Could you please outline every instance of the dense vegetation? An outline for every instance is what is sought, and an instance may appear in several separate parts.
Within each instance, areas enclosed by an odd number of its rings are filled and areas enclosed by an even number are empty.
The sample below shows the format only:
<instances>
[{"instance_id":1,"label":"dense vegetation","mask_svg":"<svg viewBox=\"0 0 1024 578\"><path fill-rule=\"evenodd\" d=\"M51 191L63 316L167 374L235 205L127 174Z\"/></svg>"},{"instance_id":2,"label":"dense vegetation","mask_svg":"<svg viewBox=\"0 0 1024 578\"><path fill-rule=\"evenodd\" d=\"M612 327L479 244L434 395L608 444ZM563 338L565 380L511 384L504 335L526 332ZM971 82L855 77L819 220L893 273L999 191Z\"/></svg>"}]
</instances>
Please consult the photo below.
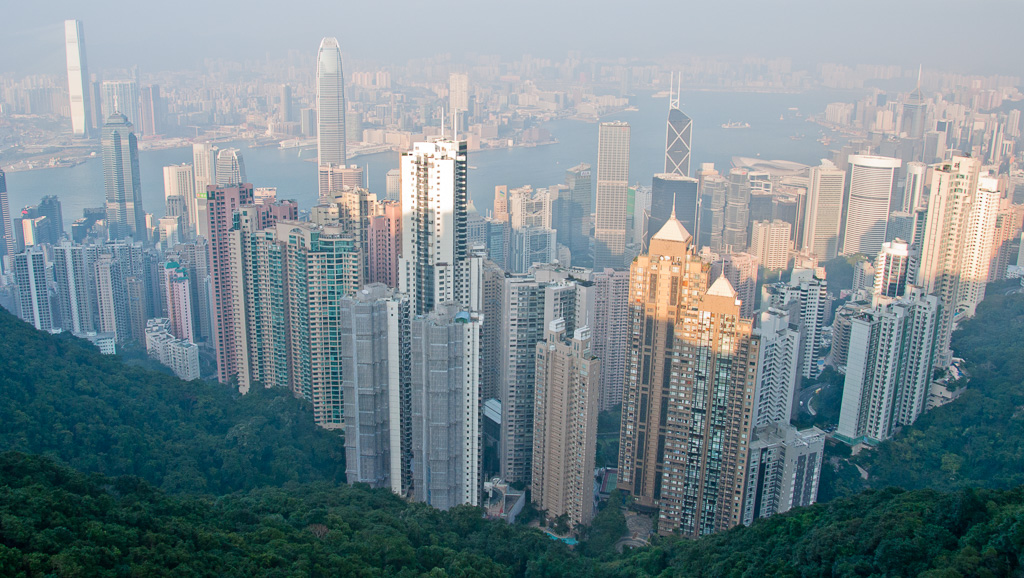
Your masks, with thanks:
<instances>
[{"instance_id":1,"label":"dense vegetation","mask_svg":"<svg viewBox=\"0 0 1024 578\"><path fill-rule=\"evenodd\" d=\"M289 482L322 480L336 482L344 481L344 447L342 439L315 426L303 403L282 392L262 389L242 398L229 389L201 382L185 382L166 374L100 354L87 342L65 334L53 336L38 331L0 309L0 330L5 346L0 349L0 448L53 456L79 470L115 476L135 474L168 491L218 494L268 485L282 485Z\"/></svg>"},{"instance_id":2,"label":"dense vegetation","mask_svg":"<svg viewBox=\"0 0 1024 578\"><path fill-rule=\"evenodd\" d=\"M242 398L215 384L183 382L165 374L98 354L86 343L68 336L42 334L0 311L0 332L7 346L0 353L0 450L19 450L0 453L0 576L173 575L224 576L765 576L1020 576L1024 549L1024 486L1024 449L1024 295L992 295L955 336L954 346L970 374L970 386L957 401L927 414L893 440L823 473L823 503L698 540L656 539L653 546L621 554L614 552L626 524L619 507L604 507L574 551L530 528L483 520L478 508L461 507L445 512L403 501L386 491L343 485L344 453L339 437L314 428L307 408L289 396L265 390ZM863 484L854 463L870 471L870 486L898 485L919 490L877 489L854 494ZM611 411L602 416L602 432L617 420Z\"/></svg>"},{"instance_id":3,"label":"dense vegetation","mask_svg":"<svg viewBox=\"0 0 1024 578\"><path fill-rule=\"evenodd\" d=\"M383 490L319 483L283 489L265 488L214 499L165 494L136 477L87 476L44 458L11 452L0 454L0 575L217 576L664 576L998 576L1020 571L1019 555L1024 544L1024 491L971 491L943 494L932 491L876 491L778 516L696 541L672 539L616 557L607 542L596 552L585 546L576 552L532 529L483 520L477 508L459 507L444 513L421 504L409 504Z\"/></svg>"},{"instance_id":4,"label":"dense vegetation","mask_svg":"<svg viewBox=\"0 0 1024 578\"><path fill-rule=\"evenodd\" d=\"M876 450L858 455L854 462L870 472L869 485L878 488L894 485L908 489L927 488L953 490L964 487L1011 489L1024 483L1024 338L1024 295L989 294L974 318L965 322L953 336L953 348L957 356L965 360L964 367L969 376L968 386L954 402L928 412L890 441L880 444ZM858 489L857 484L850 484L849 491Z\"/></svg>"}]
</instances>

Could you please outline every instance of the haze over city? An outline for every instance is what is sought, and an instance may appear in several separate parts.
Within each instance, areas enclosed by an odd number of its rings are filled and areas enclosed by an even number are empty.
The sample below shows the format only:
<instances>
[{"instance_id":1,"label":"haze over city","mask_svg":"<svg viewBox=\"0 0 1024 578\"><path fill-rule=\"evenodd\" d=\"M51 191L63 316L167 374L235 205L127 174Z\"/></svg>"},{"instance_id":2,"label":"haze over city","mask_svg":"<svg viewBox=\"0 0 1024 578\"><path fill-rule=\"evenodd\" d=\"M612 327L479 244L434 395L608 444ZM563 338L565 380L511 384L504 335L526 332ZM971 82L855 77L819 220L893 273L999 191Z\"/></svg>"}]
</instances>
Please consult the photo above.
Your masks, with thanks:
<instances>
[{"instance_id":1,"label":"haze over city","mask_svg":"<svg viewBox=\"0 0 1024 578\"><path fill-rule=\"evenodd\" d=\"M6 6L0 45L0 518L0 575L438 576L1018 576L1024 569L1020 521L1024 515L1024 160L1024 84L1019 35L1024 2L693 2L345 3L150 4L100 0Z\"/></svg>"}]
</instances>

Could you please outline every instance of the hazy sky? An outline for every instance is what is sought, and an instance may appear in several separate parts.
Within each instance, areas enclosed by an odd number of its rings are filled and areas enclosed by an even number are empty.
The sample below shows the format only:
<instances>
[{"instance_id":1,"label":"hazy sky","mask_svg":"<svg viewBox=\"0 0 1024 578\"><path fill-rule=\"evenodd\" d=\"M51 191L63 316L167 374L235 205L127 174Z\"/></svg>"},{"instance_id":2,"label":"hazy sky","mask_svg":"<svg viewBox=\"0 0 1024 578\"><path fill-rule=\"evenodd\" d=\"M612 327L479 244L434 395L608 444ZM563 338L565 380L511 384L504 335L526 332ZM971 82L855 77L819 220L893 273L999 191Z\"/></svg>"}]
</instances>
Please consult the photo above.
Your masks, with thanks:
<instances>
[{"instance_id":1,"label":"hazy sky","mask_svg":"<svg viewBox=\"0 0 1024 578\"><path fill-rule=\"evenodd\" d=\"M385 62L404 61L412 55L469 52L515 56L526 53L561 58L572 48L593 56L650 58L670 54L791 56L799 68L823 61L912 65L917 64L971 74L1024 74L1021 34L1024 27L1024 0L860 0L856 2L825 0L707 0L702 2L629 0L466 0L272 1L183 0L154 2L150 0L59 0L38 2L3 0L0 42L0 73L60 72L63 67L63 18L84 20L90 69L99 70L137 65L148 71L194 68L205 57L220 55L231 59L283 57L290 48L315 52L322 36L338 36L346 56Z\"/></svg>"}]
</instances>

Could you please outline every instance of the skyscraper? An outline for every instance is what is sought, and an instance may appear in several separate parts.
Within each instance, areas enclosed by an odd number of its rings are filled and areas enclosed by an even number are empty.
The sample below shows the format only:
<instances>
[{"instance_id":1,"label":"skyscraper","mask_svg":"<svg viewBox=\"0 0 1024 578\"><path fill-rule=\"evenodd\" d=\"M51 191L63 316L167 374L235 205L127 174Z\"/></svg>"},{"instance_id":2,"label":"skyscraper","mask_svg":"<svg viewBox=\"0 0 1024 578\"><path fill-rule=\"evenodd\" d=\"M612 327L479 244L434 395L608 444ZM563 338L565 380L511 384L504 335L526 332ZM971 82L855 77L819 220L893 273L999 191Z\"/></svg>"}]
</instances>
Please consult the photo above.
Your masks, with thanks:
<instances>
[{"instance_id":1,"label":"skyscraper","mask_svg":"<svg viewBox=\"0 0 1024 578\"><path fill-rule=\"evenodd\" d=\"M866 440L875 443L892 437L898 427L910 425L924 412L931 383L933 356L940 304L938 297L916 290L894 303L881 305L854 316L851 323L842 406L836 436L850 444Z\"/></svg>"},{"instance_id":2,"label":"skyscraper","mask_svg":"<svg viewBox=\"0 0 1024 578\"><path fill-rule=\"evenodd\" d=\"M649 253L640 255L632 264L630 283L630 335L627 381L623 399L618 488L633 495L639 505L659 508L659 534L680 534L694 537L718 531L740 523L752 408L748 400L753 397L758 343L751 337L752 321L740 317L740 302L728 281L722 276L708 288L708 267L692 252L690 235L673 216L652 239Z\"/></svg>"},{"instance_id":3,"label":"skyscraper","mask_svg":"<svg viewBox=\"0 0 1024 578\"><path fill-rule=\"evenodd\" d=\"M886 238L886 232L898 170L902 164L901 160L889 157L862 155L849 155L850 175L849 197L846 214L846 222L843 246L843 254L848 255L858 254L873 255L877 254Z\"/></svg>"},{"instance_id":4,"label":"skyscraper","mask_svg":"<svg viewBox=\"0 0 1024 578\"><path fill-rule=\"evenodd\" d=\"M724 217L724 224L722 236L722 250L728 252L741 252L747 249L749 240L748 235L749 216L751 200L751 189L748 169L741 168L732 168L728 177L728 187L725 198Z\"/></svg>"},{"instance_id":5,"label":"skyscraper","mask_svg":"<svg viewBox=\"0 0 1024 578\"><path fill-rule=\"evenodd\" d=\"M330 164L342 166L347 164L345 132L345 117L346 109L344 93L344 79L340 46L336 38L329 37L322 39L317 58L316 94L317 108L318 167Z\"/></svg>"},{"instance_id":6,"label":"skyscraper","mask_svg":"<svg viewBox=\"0 0 1024 578\"><path fill-rule=\"evenodd\" d=\"M39 330L48 331L55 328L52 313L49 294L45 255L42 247L33 247L12 257L16 292L16 301L19 317Z\"/></svg>"},{"instance_id":7,"label":"skyscraper","mask_svg":"<svg viewBox=\"0 0 1024 578\"><path fill-rule=\"evenodd\" d=\"M958 310L964 311L968 316L973 316L977 306L984 298L987 285L996 230L996 219L1002 194L1002 187L999 179L991 175L981 175L974 191L963 256L963 268L957 301Z\"/></svg>"},{"instance_id":8,"label":"skyscraper","mask_svg":"<svg viewBox=\"0 0 1024 578\"><path fill-rule=\"evenodd\" d=\"M629 185L630 127L628 123L616 121L601 123L599 129L595 231L594 269L623 268L627 226L627 189Z\"/></svg>"},{"instance_id":9,"label":"skyscraper","mask_svg":"<svg viewBox=\"0 0 1024 578\"><path fill-rule=\"evenodd\" d=\"M819 361L821 357L820 351L823 347L825 323L830 305L823 268L815 269L793 269L789 283L781 282L764 286L762 290L762 306L785 310L790 312L791 321L798 323L801 331L802 363L801 373L804 378L816 378L820 372Z\"/></svg>"},{"instance_id":10,"label":"skyscraper","mask_svg":"<svg viewBox=\"0 0 1024 578\"><path fill-rule=\"evenodd\" d=\"M601 360L600 391L599 399L600 411L608 411L622 402L626 365L628 354L622 344L627 342L629 335L629 271L606 268L602 271L593 271L590 280L594 286L594 319L592 335L592 348L595 355Z\"/></svg>"},{"instance_id":11,"label":"skyscraper","mask_svg":"<svg viewBox=\"0 0 1024 578\"><path fill-rule=\"evenodd\" d=\"M365 483L375 487L389 487L401 495L401 451L402 396L408 393L409 359L400 350L408 329L407 302L380 284L370 284L350 297L340 299L339 313L342 375L341 390L336 393L344 402L344 423L346 454L346 478L349 483Z\"/></svg>"},{"instance_id":12,"label":"skyscraper","mask_svg":"<svg viewBox=\"0 0 1024 578\"><path fill-rule=\"evenodd\" d=\"M239 186L247 182L247 178L243 156L239 150L233 149L222 149L217 152L215 172L216 174L215 182L217 187L226 187Z\"/></svg>"},{"instance_id":13,"label":"skyscraper","mask_svg":"<svg viewBox=\"0 0 1024 578\"><path fill-rule=\"evenodd\" d=\"M838 169L831 161L823 160L821 166L809 168L809 185L807 199L806 221L802 246L823 261L834 259L839 253L840 232L846 171Z\"/></svg>"},{"instance_id":14,"label":"skyscraper","mask_svg":"<svg viewBox=\"0 0 1024 578\"><path fill-rule=\"evenodd\" d=\"M465 121L465 116L469 109L469 80L467 74L459 73L451 73L449 79L449 112L453 130L460 130Z\"/></svg>"},{"instance_id":15,"label":"skyscraper","mask_svg":"<svg viewBox=\"0 0 1024 578\"><path fill-rule=\"evenodd\" d=\"M188 269L175 261L165 263L163 272L165 284L167 317L169 321L169 332L177 338L191 343L195 343L194 322L195 316L191 298L192 294L191 280L188 275Z\"/></svg>"},{"instance_id":16,"label":"skyscraper","mask_svg":"<svg viewBox=\"0 0 1024 578\"><path fill-rule=\"evenodd\" d=\"M0 272L6 272L6 258L12 257L16 252L16 240L13 228L13 223L11 217L10 207L6 184L6 178L4 172L0 168Z\"/></svg>"},{"instance_id":17,"label":"skyscraper","mask_svg":"<svg viewBox=\"0 0 1024 578\"><path fill-rule=\"evenodd\" d=\"M159 85L143 86L141 98L141 114L140 121L143 135L156 135L161 133L163 129L163 120L165 109L160 93L160 89Z\"/></svg>"},{"instance_id":18,"label":"skyscraper","mask_svg":"<svg viewBox=\"0 0 1024 578\"><path fill-rule=\"evenodd\" d=\"M193 165L187 164L163 166L164 190L165 203L171 203L171 197L178 197L184 202L185 209L182 220L183 227L188 230L194 229L196 223L190 220L196 212L195 178ZM168 209L168 214L172 213Z\"/></svg>"},{"instance_id":19,"label":"skyscraper","mask_svg":"<svg viewBox=\"0 0 1024 578\"><path fill-rule=\"evenodd\" d=\"M885 243L876 258L874 268L875 273L873 291L875 298L894 299L902 297L905 293L908 281L908 273L911 268L911 251L909 243L900 239L894 239L893 241Z\"/></svg>"},{"instance_id":20,"label":"skyscraper","mask_svg":"<svg viewBox=\"0 0 1024 578\"><path fill-rule=\"evenodd\" d=\"M754 413L752 421L755 427L775 423L789 423L791 416L793 403L800 377L801 368L800 363L800 333L796 323L791 323L789 313L778 309L770 308L760 313L759 323L754 333L759 339L759 349L754 398Z\"/></svg>"},{"instance_id":21,"label":"skyscraper","mask_svg":"<svg viewBox=\"0 0 1024 578\"><path fill-rule=\"evenodd\" d=\"M482 480L480 476L481 444L479 377L479 334L481 321L477 314L464 311L457 303L437 303L431 314L415 316L411 322L411 411L412 433L413 498L443 510L462 504L479 505Z\"/></svg>"},{"instance_id":22,"label":"skyscraper","mask_svg":"<svg viewBox=\"0 0 1024 578\"><path fill-rule=\"evenodd\" d=\"M437 141L429 143L416 143L412 151L401 155L402 184L402 252L399 262L400 291L411 298L413 315L427 314L439 303L455 302L465 309L470 309L470 281L467 239L467 146L465 142Z\"/></svg>"},{"instance_id":23,"label":"skyscraper","mask_svg":"<svg viewBox=\"0 0 1024 578\"><path fill-rule=\"evenodd\" d=\"M766 221L753 221L750 247L750 251L758 260L761 266L769 270L782 270L788 267L790 250L792 249L790 240L791 236L791 224L781 220Z\"/></svg>"},{"instance_id":24,"label":"skyscraper","mask_svg":"<svg viewBox=\"0 0 1024 578\"><path fill-rule=\"evenodd\" d=\"M566 170L565 183L569 190L569 231L558 231L560 241L570 248L573 265L582 266L587 266L591 263L590 246L590 222L592 211L593 184L591 166L587 163L582 163Z\"/></svg>"},{"instance_id":25,"label":"skyscraper","mask_svg":"<svg viewBox=\"0 0 1024 578\"><path fill-rule=\"evenodd\" d=\"M799 431L787 422L763 425L756 428L750 445L743 510L743 523L749 525L754 519L767 517L788 511L794 507L811 505L816 502L821 469L824 458L825 432L815 428Z\"/></svg>"},{"instance_id":26,"label":"skyscraper","mask_svg":"<svg viewBox=\"0 0 1024 578\"><path fill-rule=\"evenodd\" d=\"M976 158L954 157L948 162L935 166L931 169L930 188L924 238L921 248L921 260L915 285L920 286L926 294L937 296L940 304L934 359L935 367L946 368L952 361L950 342L954 320L957 310L967 252L967 243L974 193L978 186L980 163Z\"/></svg>"},{"instance_id":27,"label":"skyscraper","mask_svg":"<svg viewBox=\"0 0 1024 578\"><path fill-rule=\"evenodd\" d=\"M89 83L90 79L88 74L84 30L82 22L78 20L65 20L66 57L72 126L72 135L80 137L88 137L92 124L90 116L91 111Z\"/></svg>"},{"instance_id":28,"label":"skyscraper","mask_svg":"<svg viewBox=\"0 0 1024 578\"><path fill-rule=\"evenodd\" d=\"M699 202L699 180L675 173L655 174L652 179L651 196L651 204L643 250L649 245L651 236L663 227L668 217L674 210L679 220L687 231L697 231L697 214Z\"/></svg>"},{"instance_id":29,"label":"skyscraper","mask_svg":"<svg viewBox=\"0 0 1024 578\"><path fill-rule=\"evenodd\" d=\"M95 331L96 303L95 280L95 261L98 254L97 246L74 244L66 240L53 247L54 257L54 275L63 329L76 333Z\"/></svg>"},{"instance_id":30,"label":"skyscraper","mask_svg":"<svg viewBox=\"0 0 1024 578\"><path fill-rule=\"evenodd\" d=\"M594 513L593 480L598 408L598 389L600 362L590 351L590 328L578 327L570 338L566 333L565 320L560 318L551 322L543 340L537 344L536 359L537 364L534 420L532 498L553 519L565 514L572 529L590 523Z\"/></svg>"},{"instance_id":31,"label":"skyscraper","mask_svg":"<svg viewBox=\"0 0 1024 578\"><path fill-rule=\"evenodd\" d=\"M145 212L142 205L139 162L136 136L133 131L133 126L123 114L112 114L102 128L102 145L103 167L106 195L106 208L108 235L111 240L132 237L138 240L146 241L146 231Z\"/></svg>"},{"instance_id":32,"label":"skyscraper","mask_svg":"<svg viewBox=\"0 0 1024 578\"><path fill-rule=\"evenodd\" d=\"M685 177L689 177L692 128L692 120L679 109L679 90L681 90L681 76L679 89L670 85L669 110L668 116L664 172ZM674 75L671 84L675 84ZM695 227L687 230L696 231Z\"/></svg>"},{"instance_id":33,"label":"skyscraper","mask_svg":"<svg viewBox=\"0 0 1024 578\"><path fill-rule=\"evenodd\" d=\"M199 227L208 242L209 262L211 281L211 328L214 348L216 352L218 382L227 383L237 372L237 360L235 356L234 297L231 287L229 235L233 213L243 206L253 203L253 190L250 186L208 187L205 191L197 192Z\"/></svg>"}]
</instances>

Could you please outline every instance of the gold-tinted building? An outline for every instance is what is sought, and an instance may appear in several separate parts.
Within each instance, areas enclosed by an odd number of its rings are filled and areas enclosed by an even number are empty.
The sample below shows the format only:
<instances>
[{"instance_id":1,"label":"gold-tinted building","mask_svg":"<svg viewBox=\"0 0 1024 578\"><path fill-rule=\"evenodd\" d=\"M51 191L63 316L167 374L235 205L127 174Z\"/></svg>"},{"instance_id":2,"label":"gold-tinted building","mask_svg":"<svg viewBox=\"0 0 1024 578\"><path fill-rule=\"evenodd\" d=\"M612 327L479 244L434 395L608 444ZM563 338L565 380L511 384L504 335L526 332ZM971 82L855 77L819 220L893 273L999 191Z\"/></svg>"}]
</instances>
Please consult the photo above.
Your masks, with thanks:
<instances>
[{"instance_id":1,"label":"gold-tinted building","mask_svg":"<svg viewBox=\"0 0 1024 578\"><path fill-rule=\"evenodd\" d=\"M709 268L693 253L692 238L674 215L652 239L648 254L641 255L632 263L630 285L630 336L622 414L618 488L635 496L638 504L658 511L658 533L697 536L725 529L741 522L745 467L750 433L758 347L752 335L752 320L740 318L741 303L730 283L723 276L709 286Z\"/></svg>"}]
</instances>

